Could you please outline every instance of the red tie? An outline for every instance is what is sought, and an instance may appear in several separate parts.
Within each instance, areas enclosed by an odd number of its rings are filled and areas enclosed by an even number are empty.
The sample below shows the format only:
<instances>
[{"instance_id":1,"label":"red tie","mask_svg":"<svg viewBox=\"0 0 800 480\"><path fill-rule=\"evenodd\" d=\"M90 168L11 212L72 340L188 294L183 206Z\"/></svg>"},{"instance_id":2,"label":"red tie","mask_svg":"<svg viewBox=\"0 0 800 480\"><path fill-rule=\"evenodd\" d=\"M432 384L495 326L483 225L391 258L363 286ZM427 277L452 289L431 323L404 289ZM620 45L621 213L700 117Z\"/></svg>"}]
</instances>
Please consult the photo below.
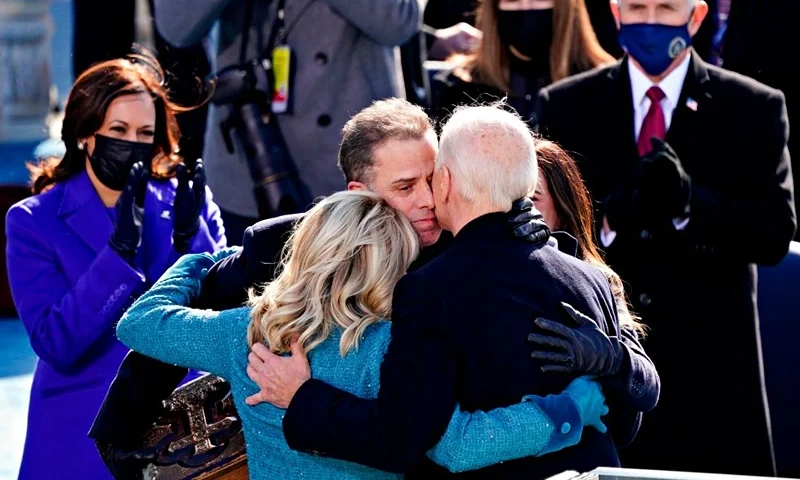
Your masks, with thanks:
<instances>
[{"instance_id":1,"label":"red tie","mask_svg":"<svg viewBox=\"0 0 800 480\"><path fill-rule=\"evenodd\" d=\"M660 102L665 96L664 92L657 86L652 86L646 93L647 97L651 100L651 105L642 123L637 143L640 156L643 156L652 150L651 138L656 137L661 140L664 140L666 133L666 126L664 114Z\"/></svg>"}]
</instances>

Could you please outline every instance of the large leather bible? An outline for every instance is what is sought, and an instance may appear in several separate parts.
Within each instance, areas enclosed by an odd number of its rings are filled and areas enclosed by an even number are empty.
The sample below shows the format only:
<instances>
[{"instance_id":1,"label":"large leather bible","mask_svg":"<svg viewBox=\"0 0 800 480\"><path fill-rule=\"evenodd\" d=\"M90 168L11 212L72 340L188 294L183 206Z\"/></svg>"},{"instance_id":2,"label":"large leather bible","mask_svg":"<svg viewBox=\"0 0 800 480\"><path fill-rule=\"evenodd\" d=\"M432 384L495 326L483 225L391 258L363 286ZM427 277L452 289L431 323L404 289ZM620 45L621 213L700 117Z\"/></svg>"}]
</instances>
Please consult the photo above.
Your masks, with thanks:
<instances>
[{"instance_id":1,"label":"large leather bible","mask_svg":"<svg viewBox=\"0 0 800 480\"><path fill-rule=\"evenodd\" d=\"M144 467L142 476L143 480L175 480L182 479L205 480L248 480L247 459L241 422L236 411L228 382L208 373L176 389L168 399L164 400L162 413L144 435L140 443L140 450L157 450L156 459Z\"/></svg>"}]
</instances>

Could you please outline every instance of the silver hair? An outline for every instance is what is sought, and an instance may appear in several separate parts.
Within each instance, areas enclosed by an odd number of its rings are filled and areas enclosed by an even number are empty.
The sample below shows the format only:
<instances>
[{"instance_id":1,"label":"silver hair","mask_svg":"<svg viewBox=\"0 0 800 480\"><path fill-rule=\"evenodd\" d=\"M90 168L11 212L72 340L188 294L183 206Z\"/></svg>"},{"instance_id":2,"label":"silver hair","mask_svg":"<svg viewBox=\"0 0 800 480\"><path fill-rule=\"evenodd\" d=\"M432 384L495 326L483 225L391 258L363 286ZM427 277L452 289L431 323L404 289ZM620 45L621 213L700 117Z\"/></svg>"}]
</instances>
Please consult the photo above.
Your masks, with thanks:
<instances>
[{"instance_id":1,"label":"silver hair","mask_svg":"<svg viewBox=\"0 0 800 480\"><path fill-rule=\"evenodd\" d=\"M537 162L532 132L520 116L502 108L501 103L483 106L459 106L442 128L439 153L436 159L436 170L446 165L451 173L454 186L465 201L508 211L513 201L535 191L537 178Z\"/></svg>"}]
</instances>

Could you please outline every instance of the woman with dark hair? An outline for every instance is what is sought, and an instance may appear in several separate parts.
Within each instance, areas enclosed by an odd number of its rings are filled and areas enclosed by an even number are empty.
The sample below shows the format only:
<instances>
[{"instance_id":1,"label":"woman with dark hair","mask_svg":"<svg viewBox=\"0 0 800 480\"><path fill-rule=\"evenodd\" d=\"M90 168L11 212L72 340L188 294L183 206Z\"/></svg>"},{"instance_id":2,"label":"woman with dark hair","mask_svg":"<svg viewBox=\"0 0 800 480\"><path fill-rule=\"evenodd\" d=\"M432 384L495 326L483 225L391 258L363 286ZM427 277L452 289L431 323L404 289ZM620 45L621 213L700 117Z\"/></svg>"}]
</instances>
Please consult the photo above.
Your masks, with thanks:
<instances>
[{"instance_id":1,"label":"woman with dark hair","mask_svg":"<svg viewBox=\"0 0 800 480\"><path fill-rule=\"evenodd\" d=\"M614 419L610 419L612 433L626 437L614 439L619 447L630 443L637 432L642 413L655 408L660 392L660 380L655 367L640 344L640 337L644 335L644 327L630 310L623 284L619 276L606 264L594 239L594 220L592 202L575 162L560 146L548 140L536 139L536 148L539 176L533 202L559 243L559 249L577 257L601 270L605 274L615 298L620 328L620 337L608 339L598 335L593 320L568 307L567 312L575 322L575 326L564 326L548 320L536 320L539 326L550 331L551 335L533 335L531 341L543 349L533 353L534 357L551 363L547 368L556 371L563 371L596 376L607 389L610 401L619 400L617 404L639 414L633 416L617 415L622 424L614 424ZM631 418L637 419L633 424L628 423Z\"/></svg>"},{"instance_id":2,"label":"woman with dark hair","mask_svg":"<svg viewBox=\"0 0 800 480\"><path fill-rule=\"evenodd\" d=\"M475 54L451 59L454 68L436 76L432 88L435 92L433 110L439 120L446 118L456 106L481 101L491 101L508 96L508 102L524 119L532 118L538 90L554 82L614 61L613 57L600 46L591 24L584 0L483 0L476 10L476 27L483 32L481 42Z\"/></svg>"},{"instance_id":3,"label":"woman with dark hair","mask_svg":"<svg viewBox=\"0 0 800 480\"><path fill-rule=\"evenodd\" d=\"M163 75L158 64L147 55L139 55L94 65L78 78L68 96L62 130L66 156L30 166L34 196L17 203L8 212L6 221L8 277L15 304L39 359L31 393L26 441L19 479L68 478L111 478L87 432L127 349L115 338L115 325L127 307L185 252L215 252L227 244L218 209L206 187L202 161L197 160L190 169L182 163L177 150L179 133L174 113L180 109L170 102L162 85Z\"/></svg>"}]
</instances>

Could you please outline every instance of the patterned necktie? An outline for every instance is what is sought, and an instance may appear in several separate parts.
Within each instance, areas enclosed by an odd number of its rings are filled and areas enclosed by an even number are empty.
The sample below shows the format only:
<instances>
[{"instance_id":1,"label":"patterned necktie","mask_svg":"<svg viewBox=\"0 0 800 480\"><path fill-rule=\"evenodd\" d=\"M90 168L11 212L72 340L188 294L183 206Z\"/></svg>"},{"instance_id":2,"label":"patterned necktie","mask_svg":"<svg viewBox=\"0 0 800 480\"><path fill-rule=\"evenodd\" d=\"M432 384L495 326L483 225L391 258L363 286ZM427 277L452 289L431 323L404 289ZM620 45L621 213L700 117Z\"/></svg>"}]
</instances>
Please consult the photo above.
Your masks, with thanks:
<instances>
[{"instance_id":1,"label":"patterned necktie","mask_svg":"<svg viewBox=\"0 0 800 480\"><path fill-rule=\"evenodd\" d=\"M651 100L651 105L642 123L637 143L640 156L644 156L652 150L651 138L656 137L661 140L664 140L666 133L666 124L664 114L661 106L661 102L665 97L664 92L657 86L652 86L646 93L647 97Z\"/></svg>"}]
</instances>

